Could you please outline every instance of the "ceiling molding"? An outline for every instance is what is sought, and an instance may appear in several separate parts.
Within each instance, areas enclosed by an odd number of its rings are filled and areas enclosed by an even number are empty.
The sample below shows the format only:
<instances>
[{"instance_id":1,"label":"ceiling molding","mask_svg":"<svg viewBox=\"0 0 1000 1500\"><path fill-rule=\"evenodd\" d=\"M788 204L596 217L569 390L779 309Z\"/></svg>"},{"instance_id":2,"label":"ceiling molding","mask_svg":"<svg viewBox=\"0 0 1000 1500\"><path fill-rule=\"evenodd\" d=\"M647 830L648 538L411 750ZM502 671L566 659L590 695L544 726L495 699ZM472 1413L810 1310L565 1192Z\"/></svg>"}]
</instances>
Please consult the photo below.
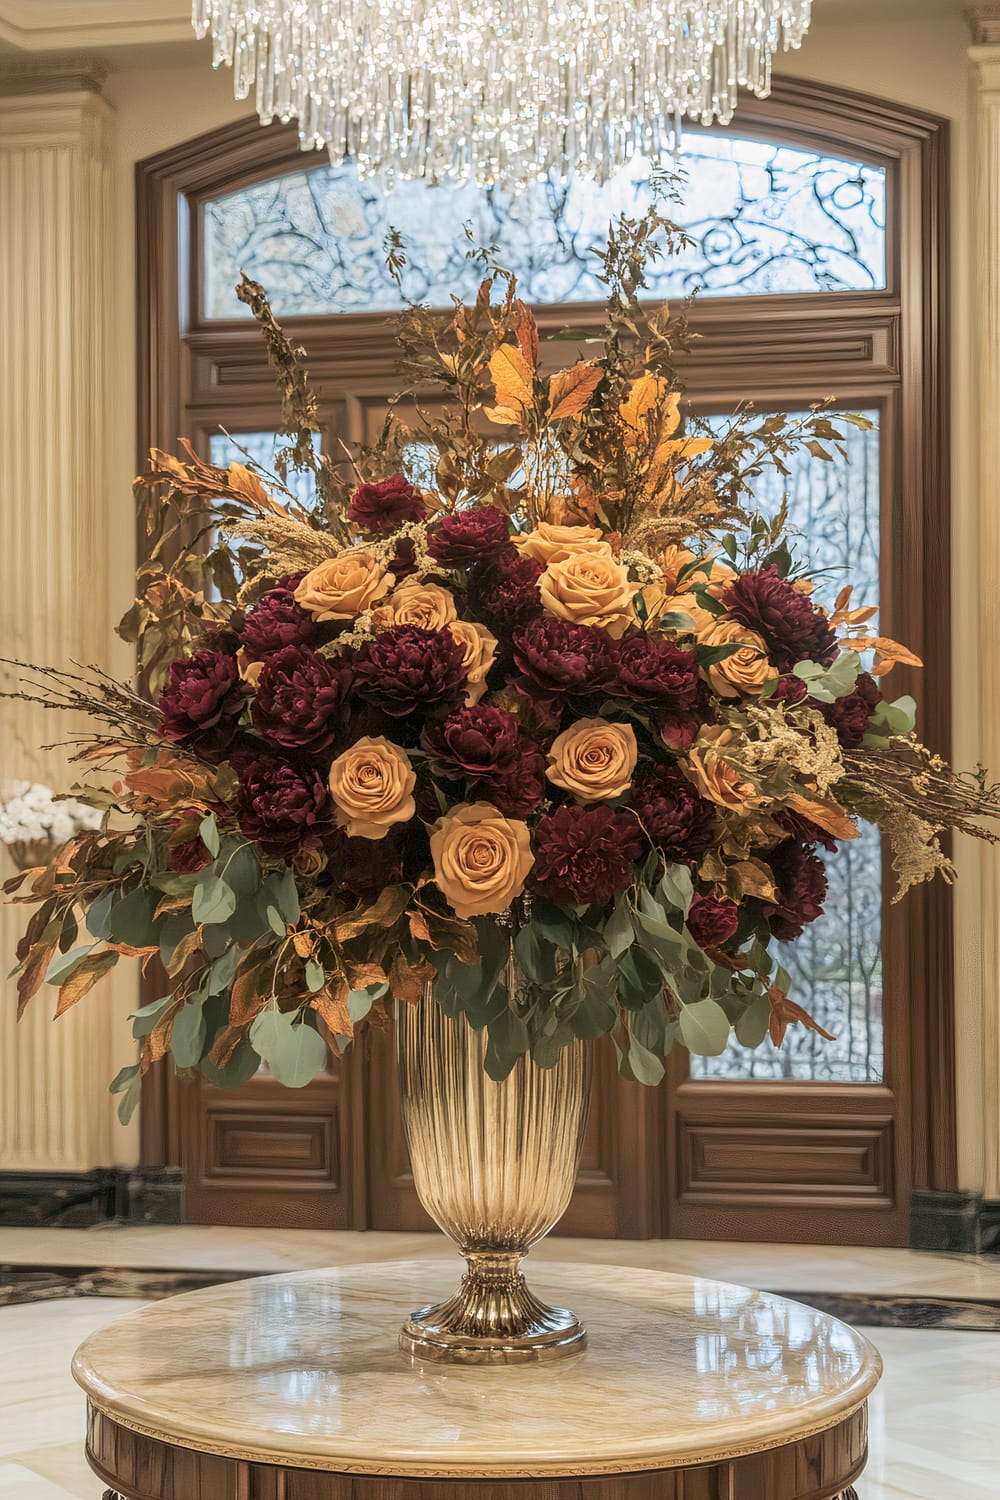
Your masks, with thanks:
<instances>
[{"instance_id":1,"label":"ceiling molding","mask_svg":"<svg viewBox=\"0 0 1000 1500\"><path fill-rule=\"evenodd\" d=\"M16 53L11 55L0 55L0 98L29 93L33 95L72 92L87 92L100 95L110 68L105 59L76 53L59 56L35 56Z\"/></svg>"},{"instance_id":2,"label":"ceiling molding","mask_svg":"<svg viewBox=\"0 0 1000 1500\"><path fill-rule=\"evenodd\" d=\"M63 49L98 48L186 41L193 39L190 0L106 0L99 4L92 0L0 0L0 41L21 52L37 52Z\"/></svg>"},{"instance_id":3,"label":"ceiling molding","mask_svg":"<svg viewBox=\"0 0 1000 1500\"><path fill-rule=\"evenodd\" d=\"M972 32L974 45L1000 45L1000 0L993 0L993 3L978 4L968 9L966 13Z\"/></svg>"}]
</instances>

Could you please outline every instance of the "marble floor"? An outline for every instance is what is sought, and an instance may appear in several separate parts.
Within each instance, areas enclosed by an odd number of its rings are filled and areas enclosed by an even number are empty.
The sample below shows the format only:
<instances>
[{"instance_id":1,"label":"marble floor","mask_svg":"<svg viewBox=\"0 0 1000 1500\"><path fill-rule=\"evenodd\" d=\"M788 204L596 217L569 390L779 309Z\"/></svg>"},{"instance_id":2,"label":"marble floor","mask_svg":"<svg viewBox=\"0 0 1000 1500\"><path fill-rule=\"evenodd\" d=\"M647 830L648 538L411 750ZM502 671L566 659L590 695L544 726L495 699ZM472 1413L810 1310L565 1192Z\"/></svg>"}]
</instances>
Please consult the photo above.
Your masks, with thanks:
<instances>
[{"instance_id":1,"label":"marble floor","mask_svg":"<svg viewBox=\"0 0 1000 1500\"><path fill-rule=\"evenodd\" d=\"M1000 1500L1000 1338L993 1334L880 1328L869 1331L885 1360L885 1377L872 1405L871 1463L859 1492L862 1500ZM90 1332L143 1303L132 1298L80 1298L0 1308L0 1500L99 1500L102 1490L83 1461L83 1402L67 1370L72 1351ZM774 1289L1000 1298L1000 1262L899 1251L869 1251L849 1248L554 1240L537 1249L538 1258L581 1259L698 1273ZM184 1228L100 1228L91 1230L0 1230L0 1263L219 1270L278 1271L339 1263L441 1254L438 1237Z\"/></svg>"}]
</instances>

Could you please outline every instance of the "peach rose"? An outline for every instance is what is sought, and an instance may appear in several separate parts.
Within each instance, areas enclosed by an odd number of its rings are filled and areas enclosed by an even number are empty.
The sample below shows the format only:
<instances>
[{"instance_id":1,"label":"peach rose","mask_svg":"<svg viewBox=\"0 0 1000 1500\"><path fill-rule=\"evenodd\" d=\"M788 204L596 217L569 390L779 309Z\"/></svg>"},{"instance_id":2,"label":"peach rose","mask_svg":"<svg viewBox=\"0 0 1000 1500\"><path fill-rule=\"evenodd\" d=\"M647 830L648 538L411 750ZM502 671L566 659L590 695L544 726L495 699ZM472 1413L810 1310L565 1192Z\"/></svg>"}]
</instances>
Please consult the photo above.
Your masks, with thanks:
<instances>
[{"instance_id":1,"label":"peach rose","mask_svg":"<svg viewBox=\"0 0 1000 1500\"><path fill-rule=\"evenodd\" d=\"M739 644L739 649L704 669L704 674L713 689L720 697L759 696L765 684L778 676L767 657L765 641L758 634L730 618L722 617L715 620L707 630L699 632L699 643L707 646Z\"/></svg>"},{"instance_id":2,"label":"peach rose","mask_svg":"<svg viewBox=\"0 0 1000 1500\"><path fill-rule=\"evenodd\" d=\"M665 594L671 594L676 591L678 584L678 575L683 569L696 561L696 554L680 543L669 543L663 547L659 553L655 554L653 559L662 569L661 585Z\"/></svg>"},{"instance_id":3,"label":"peach rose","mask_svg":"<svg viewBox=\"0 0 1000 1500\"><path fill-rule=\"evenodd\" d=\"M580 803L608 800L623 795L629 788L637 760L637 743L633 727L598 719L582 719L556 737L549 751L550 764L546 772L547 778L555 785L569 791Z\"/></svg>"},{"instance_id":4,"label":"peach rose","mask_svg":"<svg viewBox=\"0 0 1000 1500\"><path fill-rule=\"evenodd\" d=\"M300 582L294 594L296 602L320 621L350 619L368 609L389 590L393 581L385 566L370 552L362 548L354 548L324 562L307 574Z\"/></svg>"},{"instance_id":5,"label":"peach rose","mask_svg":"<svg viewBox=\"0 0 1000 1500\"><path fill-rule=\"evenodd\" d=\"M522 821L507 819L488 803L462 804L438 820L430 837L435 881L459 918L502 913L523 890L526 878L534 862L528 826Z\"/></svg>"},{"instance_id":6,"label":"peach rose","mask_svg":"<svg viewBox=\"0 0 1000 1500\"><path fill-rule=\"evenodd\" d=\"M635 618L631 602L636 589L629 579L627 566L616 562L609 548L605 551L583 551L550 563L541 576L538 584L543 606L549 614L580 624L588 624L603 628L615 639L620 638Z\"/></svg>"},{"instance_id":7,"label":"peach rose","mask_svg":"<svg viewBox=\"0 0 1000 1500\"><path fill-rule=\"evenodd\" d=\"M530 533L513 536L512 540L521 553L540 562L545 566L580 553L612 555L611 548L600 528L583 525L560 525L541 521Z\"/></svg>"},{"instance_id":8,"label":"peach rose","mask_svg":"<svg viewBox=\"0 0 1000 1500\"><path fill-rule=\"evenodd\" d=\"M495 657L498 644L497 638L481 623L462 620L452 620L446 627L448 631L461 645L464 653L464 665L467 673L466 694L466 703L470 705L479 702L486 690L486 679Z\"/></svg>"},{"instance_id":9,"label":"peach rose","mask_svg":"<svg viewBox=\"0 0 1000 1500\"><path fill-rule=\"evenodd\" d=\"M329 773L329 787L337 812L337 822L350 836L379 840L385 837L393 824L410 820L416 811L413 793L416 776L406 752L383 737L374 738L365 736L334 760Z\"/></svg>"},{"instance_id":10,"label":"peach rose","mask_svg":"<svg viewBox=\"0 0 1000 1500\"><path fill-rule=\"evenodd\" d=\"M387 616L387 623L393 625L408 625L429 630L439 630L449 625L457 619L457 611L453 594L437 584L404 582L380 608L379 614Z\"/></svg>"},{"instance_id":11,"label":"peach rose","mask_svg":"<svg viewBox=\"0 0 1000 1500\"><path fill-rule=\"evenodd\" d=\"M726 751L736 746L737 736L733 730L722 726L712 726L702 730L698 740L680 763L680 768L703 797L734 812L743 814L762 806L764 801L739 770L725 759Z\"/></svg>"}]
</instances>

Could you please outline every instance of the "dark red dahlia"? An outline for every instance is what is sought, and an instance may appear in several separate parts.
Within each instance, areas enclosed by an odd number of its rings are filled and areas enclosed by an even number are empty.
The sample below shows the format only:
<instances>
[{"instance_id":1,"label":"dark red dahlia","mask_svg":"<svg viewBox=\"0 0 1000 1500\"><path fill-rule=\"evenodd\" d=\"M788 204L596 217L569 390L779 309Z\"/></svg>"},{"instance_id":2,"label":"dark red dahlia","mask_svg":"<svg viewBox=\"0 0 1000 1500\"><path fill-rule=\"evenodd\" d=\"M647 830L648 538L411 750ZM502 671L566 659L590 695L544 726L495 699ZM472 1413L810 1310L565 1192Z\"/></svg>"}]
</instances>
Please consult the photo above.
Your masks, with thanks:
<instances>
[{"instance_id":1,"label":"dark red dahlia","mask_svg":"<svg viewBox=\"0 0 1000 1500\"><path fill-rule=\"evenodd\" d=\"M782 941L790 941L800 936L805 927L821 915L827 892L827 879L822 862L809 848L791 838L776 847L768 856L779 898L777 903L761 903L773 936Z\"/></svg>"},{"instance_id":2,"label":"dark red dahlia","mask_svg":"<svg viewBox=\"0 0 1000 1500\"><path fill-rule=\"evenodd\" d=\"M836 839L829 833L807 817L793 810L783 810L775 816L775 822L791 837L804 845L813 846L820 845L832 852L838 848Z\"/></svg>"},{"instance_id":3,"label":"dark red dahlia","mask_svg":"<svg viewBox=\"0 0 1000 1500\"><path fill-rule=\"evenodd\" d=\"M576 624L565 620L545 617L532 621L516 632L513 641L514 663L521 676L517 683L520 690L533 699L552 704L589 697L605 691L613 669L611 641L606 632L589 625Z\"/></svg>"},{"instance_id":4,"label":"dark red dahlia","mask_svg":"<svg viewBox=\"0 0 1000 1500\"><path fill-rule=\"evenodd\" d=\"M549 788L545 778L545 759L541 750L529 739L523 747L518 767L508 774L469 782L467 789L468 801L488 801L506 817L525 819L540 806Z\"/></svg>"},{"instance_id":5,"label":"dark red dahlia","mask_svg":"<svg viewBox=\"0 0 1000 1500\"><path fill-rule=\"evenodd\" d=\"M304 575L300 574L283 579L256 604L243 618L240 632L241 644L250 659L261 660L284 647L302 645L309 641L315 632L315 619L295 602L294 590Z\"/></svg>"},{"instance_id":6,"label":"dark red dahlia","mask_svg":"<svg viewBox=\"0 0 1000 1500\"><path fill-rule=\"evenodd\" d=\"M560 906L606 905L633 882L633 864L642 854L645 842L635 818L626 812L599 805L590 807L568 806L559 808L541 819L536 830L534 884L541 894Z\"/></svg>"},{"instance_id":7,"label":"dark red dahlia","mask_svg":"<svg viewBox=\"0 0 1000 1500\"><path fill-rule=\"evenodd\" d=\"M776 684L773 695L773 701L791 706L800 702L806 697L808 689L806 683L801 679L791 675L786 675L779 678Z\"/></svg>"},{"instance_id":8,"label":"dark red dahlia","mask_svg":"<svg viewBox=\"0 0 1000 1500\"><path fill-rule=\"evenodd\" d=\"M417 522L426 519L427 509L423 496L402 474L396 474L377 482L361 484L354 492L348 512L348 519L362 531L370 535L388 534L406 522Z\"/></svg>"},{"instance_id":9,"label":"dark red dahlia","mask_svg":"<svg viewBox=\"0 0 1000 1500\"><path fill-rule=\"evenodd\" d=\"M170 663L167 683L160 696L159 707L162 718L162 732L167 739L181 741L199 732L234 723L241 712L248 690L240 678L235 657L226 652L202 648L189 657L178 659Z\"/></svg>"},{"instance_id":10,"label":"dark red dahlia","mask_svg":"<svg viewBox=\"0 0 1000 1500\"><path fill-rule=\"evenodd\" d=\"M415 713L446 713L458 707L463 697L467 677L463 647L447 630L433 631L411 626L396 626L382 632L359 652L354 669L356 691L361 698L391 717L402 718Z\"/></svg>"},{"instance_id":11,"label":"dark red dahlia","mask_svg":"<svg viewBox=\"0 0 1000 1500\"><path fill-rule=\"evenodd\" d=\"M406 536L398 539L392 559L388 562L388 570L393 576L397 583L410 576L416 571L416 555L415 544L412 537Z\"/></svg>"},{"instance_id":12,"label":"dark red dahlia","mask_svg":"<svg viewBox=\"0 0 1000 1500\"><path fill-rule=\"evenodd\" d=\"M497 557L496 561L475 568L470 576L469 591L470 604L478 613L484 623L501 639L509 638L511 631L542 614L542 605L537 583L544 569L541 563L520 553L512 545Z\"/></svg>"},{"instance_id":13,"label":"dark red dahlia","mask_svg":"<svg viewBox=\"0 0 1000 1500\"><path fill-rule=\"evenodd\" d=\"M640 633L620 640L615 649L613 678L609 690L613 696L650 704L672 711L688 709L693 705L699 685L699 669L694 652L661 637Z\"/></svg>"},{"instance_id":14,"label":"dark red dahlia","mask_svg":"<svg viewBox=\"0 0 1000 1500\"><path fill-rule=\"evenodd\" d=\"M460 708L442 721L426 725L421 737L421 743L433 765L448 778L470 777L481 780L504 776L515 770L524 754L525 747L533 744L521 730L515 717L504 710L480 704Z\"/></svg>"},{"instance_id":15,"label":"dark red dahlia","mask_svg":"<svg viewBox=\"0 0 1000 1500\"><path fill-rule=\"evenodd\" d=\"M468 566L493 560L509 546L509 529L507 517L499 509L489 504L480 504L442 516L428 540L428 552L434 560L448 567Z\"/></svg>"},{"instance_id":16,"label":"dark red dahlia","mask_svg":"<svg viewBox=\"0 0 1000 1500\"><path fill-rule=\"evenodd\" d=\"M853 691L832 703L821 706L827 722L836 730L840 743L844 748L852 749L860 746L873 710L884 697L876 680L868 672L862 672L858 677Z\"/></svg>"},{"instance_id":17,"label":"dark red dahlia","mask_svg":"<svg viewBox=\"0 0 1000 1500\"><path fill-rule=\"evenodd\" d=\"M295 766L267 753L256 756L241 756L238 768L239 783L237 806L239 826L245 837L256 842L268 853L288 858L297 853L307 842L327 835L332 828L333 812L324 778L317 768Z\"/></svg>"},{"instance_id":18,"label":"dark red dahlia","mask_svg":"<svg viewBox=\"0 0 1000 1500\"><path fill-rule=\"evenodd\" d=\"M704 949L721 947L735 935L739 921L739 907L731 901L721 901L710 895L695 893L686 920L687 928L695 942Z\"/></svg>"},{"instance_id":19,"label":"dark red dahlia","mask_svg":"<svg viewBox=\"0 0 1000 1500\"><path fill-rule=\"evenodd\" d=\"M646 834L668 861L693 863L711 846L716 829L716 815L712 804L700 797L688 779L671 766L643 761L633 778L629 801Z\"/></svg>"},{"instance_id":20,"label":"dark red dahlia","mask_svg":"<svg viewBox=\"0 0 1000 1500\"><path fill-rule=\"evenodd\" d=\"M826 617L807 596L794 588L793 584L781 576L773 564L741 575L723 592L722 600L731 616L760 635L767 645L769 658L779 673L787 673L798 661L809 660L830 664L837 652L835 633Z\"/></svg>"},{"instance_id":21,"label":"dark red dahlia","mask_svg":"<svg viewBox=\"0 0 1000 1500\"><path fill-rule=\"evenodd\" d=\"M255 684L255 697L251 710L253 726L259 734L284 747L315 753L327 748L336 736L352 684L352 670L346 662L328 658L306 647L291 645L273 654L265 660Z\"/></svg>"}]
</instances>

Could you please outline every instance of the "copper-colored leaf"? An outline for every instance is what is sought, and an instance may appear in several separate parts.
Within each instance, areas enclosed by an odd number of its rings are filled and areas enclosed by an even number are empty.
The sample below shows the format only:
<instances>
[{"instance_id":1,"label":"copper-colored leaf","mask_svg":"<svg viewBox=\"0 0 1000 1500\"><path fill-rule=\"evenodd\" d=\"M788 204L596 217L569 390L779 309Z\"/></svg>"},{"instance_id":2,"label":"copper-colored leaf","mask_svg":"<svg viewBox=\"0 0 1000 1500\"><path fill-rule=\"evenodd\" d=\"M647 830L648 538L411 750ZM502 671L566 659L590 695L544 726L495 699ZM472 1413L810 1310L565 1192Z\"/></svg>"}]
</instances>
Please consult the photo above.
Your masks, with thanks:
<instances>
[{"instance_id":1,"label":"copper-colored leaf","mask_svg":"<svg viewBox=\"0 0 1000 1500\"><path fill-rule=\"evenodd\" d=\"M405 909L410 897L410 887L394 884L383 889L375 903L366 908L342 915L333 921L333 936L337 941L344 942L356 937L368 927L374 925L389 927L394 924Z\"/></svg>"},{"instance_id":2,"label":"copper-colored leaf","mask_svg":"<svg viewBox=\"0 0 1000 1500\"><path fill-rule=\"evenodd\" d=\"M31 949L17 982L18 997L17 1019L20 1020L28 1003L41 986L47 969L58 948L58 936L54 934L49 937L36 943Z\"/></svg>"},{"instance_id":3,"label":"copper-colored leaf","mask_svg":"<svg viewBox=\"0 0 1000 1500\"><path fill-rule=\"evenodd\" d=\"M269 1001L271 990L271 977L274 965L255 962L242 964L231 987L229 1024L234 1027L246 1027Z\"/></svg>"},{"instance_id":4,"label":"copper-colored leaf","mask_svg":"<svg viewBox=\"0 0 1000 1500\"><path fill-rule=\"evenodd\" d=\"M798 794L793 794L787 798L787 805L838 840L846 841L858 838L859 832L855 824L841 807L833 801L814 800Z\"/></svg>"},{"instance_id":5,"label":"copper-colored leaf","mask_svg":"<svg viewBox=\"0 0 1000 1500\"><path fill-rule=\"evenodd\" d=\"M752 857L729 866L726 870L727 890L734 900L738 901L747 896L752 896L763 900L774 901L778 899L771 870L760 858Z\"/></svg>"},{"instance_id":6,"label":"copper-colored leaf","mask_svg":"<svg viewBox=\"0 0 1000 1500\"><path fill-rule=\"evenodd\" d=\"M230 1025L217 1037L209 1053L209 1059L220 1070L224 1068L231 1058L236 1048L245 1035L245 1028Z\"/></svg>"},{"instance_id":7,"label":"copper-colored leaf","mask_svg":"<svg viewBox=\"0 0 1000 1500\"><path fill-rule=\"evenodd\" d=\"M70 976L60 988L54 1018L58 1018L74 1005L106 974L115 967L119 956L115 951L106 950L99 954L89 953L74 969Z\"/></svg>"},{"instance_id":8,"label":"copper-colored leaf","mask_svg":"<svg viewBox=\"0 0 1000 1500\"><path fill-rule=\"evenodd\" d=\"M387 979L387 975L380 964L371 962L354 963L349 960L345 960L345 967L348 979L353 989L362 989L385 983Z\"/></svg>"},{"instance_id":9,"label":"copper-colored leaf","mask_svg":"<svg viewBox=\"0 0 1000 1500\"><path fill-rule=\"evenodd\" d=\"M801 1007L776 986L772 986L767 993L771 1008L771 1014L769 1024L769 1034L774 1046L781 1047L789 1023L798 1023L817 1033L830 1042L836 1038L820 1025Z\"/></svg>"},{"instance_id":10,"label":"copper-colored leaf","mask_svg":"<svg viewBox=\"0 0 1000 1500\"><path fill-rule=\"evenodd\" d=\"M520 351L529 367L533 370L538 368L540 346L537 326L533 313L524 303L518 300L515 305L517 316L515 334Z\"/></svg>"},{"instance_id":11,"label":"copper-colored leaf","mask_svg":"<svg viewBox=\"0 0 1000 1500\"><path fill-rule=\"evenodd\" d=\"M429 961L423 960L413 963L397 953L392 965L389 978L393 997L408 1004L418 1003L423 997L426 987L436 977L436 970Z\"/></svg>"},{"instance_id":12,"label":"copper-colored leaf","mask_svg":"<svg viewBox=\"0 0 1000 1500\"><path fill-rule=\"evenodd\" d=\"M578 415L584 410L601 379L604 372L598 364L588 361L580 361L569 368L553 374L549 383L549 420L557 420Z\"/></svg>"},{"instance_id":13,"label":"copper-colored leaf","mask_svg":"<svg viewBox=\"0 0 1000 1500\"><path fill-rule=\"evenodd\" d=\"M453 952L460 962L473 965L480 960L475 930L470 922L457 918L442 915L427 907L421 907L426 935L423 940L428 942L435 949L446 948Z\"/></svg>"},{"instance_id":14,"label":"copper-colored leaf","mask_svg":"<svg viewBox=\"0 0 1000 1500\"><path fill-rule=\"evenodd\" d=\"M341 983L334 991L329 987L325 987L310 998L310 1004L326 1027L333 1036L352 1036L354 1028L346 1007L346 984Z\"/></svg>"},{"instance_id":15,"label":"copper-colored leaf","mask_svg":"<svg viewBox=\"0 0 1000 1500\"><path fill-rule=\"evenodd\" d=\"M178 975L187 963L202 948L202 938L201 929L195 929L180 940L174 949L166 966L169 974L173 976Z\"/></svg>"},{"instance_id":16,"label":"copper-colored leaf","mask_svg":"<svg viewBox=\"0 0 1000 1500\"><path fill-rule=\"evenodd\" d=\"M301 958L308 958L314 950L315 938L312 933L299 930L292 935L292 945L297 955Z\"/></svg>"},{"instance_id":17,"label":"copper-colored leaf","mask_svg":"<svg viewBox=\"0 0 1000 1500\"><path fill-rule=\"evenodd\" d=\"M40 938L54 911L59 897L52 896L34 911L23 934L16 945L15 954L18 961L23 962L33 946Z\"/></svg>"},{"instance_id":18,"label":"copper-colored leaf","mask_svg":"<svg viewBox=\"0 0 1000 1500\"><path fill-rule=\"evenodd\" d=\"M502 344L494 353L489 362L489 368L496 390L497 406L515 411L530 407L534 402L533 371L519 348L514 345Z\"/></svg>"}]
</instances>

